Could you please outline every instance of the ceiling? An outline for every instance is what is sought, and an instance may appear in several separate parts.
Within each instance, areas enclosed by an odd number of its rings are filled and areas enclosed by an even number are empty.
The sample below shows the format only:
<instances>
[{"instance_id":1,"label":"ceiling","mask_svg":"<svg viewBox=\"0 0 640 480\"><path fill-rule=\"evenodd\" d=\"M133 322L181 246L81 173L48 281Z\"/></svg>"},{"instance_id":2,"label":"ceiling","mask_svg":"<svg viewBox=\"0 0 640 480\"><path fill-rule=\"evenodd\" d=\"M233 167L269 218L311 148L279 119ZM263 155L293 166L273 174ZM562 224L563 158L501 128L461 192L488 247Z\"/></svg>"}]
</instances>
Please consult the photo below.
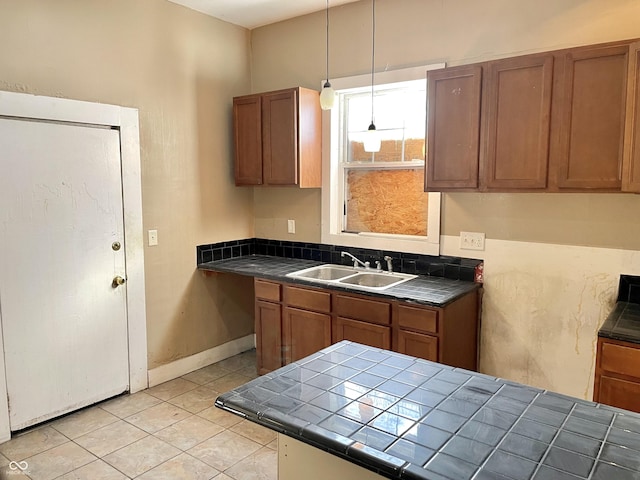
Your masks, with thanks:
<instances>
[{"instance_id":1,"label":"ceiling","mask_svg":"<svg viewBox=\"0 0 640 480\"><path fill-rule=\"evenodd\" d=\"M234 24L250 29L326 9L326 0L169 0L169 1ZM331 7L354 2L359 0L329 0L329 6Z\"/></svg>"}]
</instances>

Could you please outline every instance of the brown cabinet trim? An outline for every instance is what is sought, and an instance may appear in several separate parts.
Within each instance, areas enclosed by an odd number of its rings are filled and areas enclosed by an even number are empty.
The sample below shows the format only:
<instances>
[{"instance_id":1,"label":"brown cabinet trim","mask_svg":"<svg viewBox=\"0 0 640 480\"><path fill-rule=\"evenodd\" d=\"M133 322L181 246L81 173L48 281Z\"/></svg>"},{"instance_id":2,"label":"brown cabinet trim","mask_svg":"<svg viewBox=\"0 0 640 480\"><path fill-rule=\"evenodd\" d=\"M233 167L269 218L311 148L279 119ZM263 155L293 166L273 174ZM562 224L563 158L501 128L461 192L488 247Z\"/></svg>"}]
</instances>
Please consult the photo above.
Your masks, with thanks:
<instances>
[{"instance_id":1,"label":"brown cabinet trim","mask_svg":"<svg viewBox=\"0 0 640 480\"><path fill-rule=\"evenodd\" d=\"M627 192L640 193L640 42L634 42L630 47L627 80L627 106L625 124L625 136L622 183L622 191Z\"/></svg>"}]
</instances>

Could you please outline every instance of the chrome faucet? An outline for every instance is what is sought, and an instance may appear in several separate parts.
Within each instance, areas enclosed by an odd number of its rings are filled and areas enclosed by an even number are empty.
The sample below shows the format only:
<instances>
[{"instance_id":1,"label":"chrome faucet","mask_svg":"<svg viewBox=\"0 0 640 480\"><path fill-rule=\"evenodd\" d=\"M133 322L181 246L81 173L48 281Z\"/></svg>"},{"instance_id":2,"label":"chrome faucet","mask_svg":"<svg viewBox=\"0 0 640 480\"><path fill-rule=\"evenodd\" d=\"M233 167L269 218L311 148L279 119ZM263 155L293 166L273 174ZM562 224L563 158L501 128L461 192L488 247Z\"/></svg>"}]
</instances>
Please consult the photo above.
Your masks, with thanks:
<instances>
[{"instance_id":1,"label":"chrome faucet","mask_svg":"<svg viewBox=\"0 0 640 480\"><path fill-rule=\"evenodd\" d=\"M348 252L344 251L341 251L341 257L348 256L352 258L353 260L353 264L354 268L357 268L358 264L362 265L365 269L369 269L370 267L370 262L363 262Z\"/></svg>"},{"instance_id":2,"label":"chrome faucet","mask_svg":"<svg viewBox=\"0 0 640 480\"><path fill-rule=\"evenodd\" d=\"M392 259L393 261L392 257L388 256L384 256L384 259L387 263L387 268L389 273L391 273L393 272Z\"/></svg>"}]
</instances>

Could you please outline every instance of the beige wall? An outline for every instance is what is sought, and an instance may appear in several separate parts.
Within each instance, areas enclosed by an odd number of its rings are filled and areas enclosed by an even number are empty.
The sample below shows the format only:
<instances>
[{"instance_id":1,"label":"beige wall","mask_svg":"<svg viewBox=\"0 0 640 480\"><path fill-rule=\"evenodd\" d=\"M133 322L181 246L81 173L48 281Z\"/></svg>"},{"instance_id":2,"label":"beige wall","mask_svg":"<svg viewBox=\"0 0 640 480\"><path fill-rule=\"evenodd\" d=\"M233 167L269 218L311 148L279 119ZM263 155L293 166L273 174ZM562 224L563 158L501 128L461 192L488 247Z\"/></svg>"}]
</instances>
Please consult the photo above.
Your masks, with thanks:
<instances>
[{"instance_id":1,"label":"beige wall","mask_svg":"<svg viewBox=\"0 0 640 480\"><path fill-rule=\"evenodd\" d=\"M619 273L640 274L638 255L640 248L640 195L622 194L496 194L453 193L443 195L442 218L442 253L465 256L476 253L485 260L485 299L483 317L481 368L485 372L583 397L591 397L596 331L614 302ZM640 37L640 3L636 0L542 0L535 2L504 0L377 0L376 71L440 62L455 65L560 48ZM323 12L252 30L252 87L255 92L298 85L319 89L324 73L325 36ZM320 241L320 190L302 193L292 190L255 189L256 235L279 239ZM367 0L330 9L330 74L332 78L366 73L370 68L371 2ZM459 251L457 237L461 230L487 233L486 252ZM285 218L296 219L299 234L287 234Z\"/></svg>"},{"instance_id":2,"label":"beige wall","mask_svg":"<svg viewBox=\"0 0 640 480\"><path fill-rule=\"evenodd\" d=\"M253 306L245 301L252 281L239 277L205 278L195 270L195 245L253 236L253 207L252 190L233 187L230 118L232 97L250 90L250 33L246 30L164 1L154 0L0 0L0 89L120 105L139 108L140 124L144 229L158 229L159 246L145 249L148 349L149 369L253 332Z\"/></svg>"},{"instance_id":3,"label":"beige wall","mask_svg":"<svg viewBox=\"0 0 640 480\"><path fill-rule=\"evenodd\" d=\"M239 188L233 187L230 118L232 96L297 85L318 88L324 75L324 15L319 13L248 31L160 0L0 0L0 89L138 107L140 113L144 229L159 229L159 246L145 249L149 369L252 333L251 279L227 275L205 277L195 270L195 245L253 236L320 241L320 191L279 188ZM581 396L590 396L595 331L614 300L617 273L640 273L639 195L465 194L443 195L443 253L466 255L455 247L460 229L487 232L485 299L481 367L484 371ZM451 65L538 51L640 36L640 3L635 0L577 0L522 2L507 0L378 0L377 70L444 61ZM331 77L366 73L370 65L370 2L366 1L331 9ZM296 235L285 233L288 218L296 219Z\"/></svg>"},{"instance_id":4,"label":"beige wall","mask_svg":"<svg viewBox=\"0 0 640 480\"><path fill-rule=\"evenodd\" d=\"M515 2L511 0L463 0L452 2L437 0L377 0L376 71L440 62L454 65L573 46L640 37L640 3L635 0L546 0L535 2ZM461 230L484 231L489 238L634 249L640 247L640 223L636 214L640 207L640 195L587 195L489 194L456 193L443 195L442 234L458 235ZM325 74L325 16L320 12L252 30L252 85L255 92L298 85L318 89ZM330 9L330 76L337 77L361 74L371 70L371 2L367 0ZM295 191L289 196L266 189L256 190L255 204L274 217L262 217L256 224L256 235L295 240L297 235L286 234L286 222L269 223L272 218L291 218L296 220L301 239L319 241L320 189L306 196L299 208Z\"/></svg>"}]
</instances>

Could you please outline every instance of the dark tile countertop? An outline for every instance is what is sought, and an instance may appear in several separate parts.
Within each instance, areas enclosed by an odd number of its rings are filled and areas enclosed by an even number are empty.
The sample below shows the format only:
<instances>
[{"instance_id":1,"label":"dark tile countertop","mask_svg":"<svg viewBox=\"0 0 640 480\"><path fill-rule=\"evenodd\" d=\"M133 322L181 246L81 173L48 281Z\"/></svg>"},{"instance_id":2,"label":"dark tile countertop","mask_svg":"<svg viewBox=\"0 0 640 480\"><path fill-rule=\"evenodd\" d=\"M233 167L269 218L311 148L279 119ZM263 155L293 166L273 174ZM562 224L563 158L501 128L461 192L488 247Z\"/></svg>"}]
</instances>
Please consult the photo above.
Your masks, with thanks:
<instances>
[{"instance_id":1,"label":"dark tile countertop","mask_svg":"<svg viewBox=\"0 0 640 480\"><path fill-rule=\"evenodd\" d=\"M232 273L305 285L364 294L374 296L401 300L439 307L444 306L480 287L477 283L472 282L420 275L416 278L381 291L365 290L334 284L329 285L293 277L286 277L287 274L306 268L324 264L316 261L257 255L250 255L241 257L202 263L198 265L198 269L211 271Z\"/></svg>"},{"instance_id":2,"label":"dark tile countertop","mask_svg":"<svg viewBox=\"0 0 640 480\"><path fill-rule=\"evenodd\" d=\"M640 480L640 415L492 377L346 341L342 341L310 356L263 376L218 397L216 406L390 478L440 480L575 480L580 478L594 480Z\"/></svg>"},{"instance_id":3,"label":"dark tile countertop","mask_svg":"<svg viewBox=\"0 0 640 480\"><path fill-rule=\"evenodd\" d=\"M598 336L611 339L625 341L640 344L640 305L636 303L617 301L615 308L607 318L598 333Z\"/></svg>"}]
</instances>

